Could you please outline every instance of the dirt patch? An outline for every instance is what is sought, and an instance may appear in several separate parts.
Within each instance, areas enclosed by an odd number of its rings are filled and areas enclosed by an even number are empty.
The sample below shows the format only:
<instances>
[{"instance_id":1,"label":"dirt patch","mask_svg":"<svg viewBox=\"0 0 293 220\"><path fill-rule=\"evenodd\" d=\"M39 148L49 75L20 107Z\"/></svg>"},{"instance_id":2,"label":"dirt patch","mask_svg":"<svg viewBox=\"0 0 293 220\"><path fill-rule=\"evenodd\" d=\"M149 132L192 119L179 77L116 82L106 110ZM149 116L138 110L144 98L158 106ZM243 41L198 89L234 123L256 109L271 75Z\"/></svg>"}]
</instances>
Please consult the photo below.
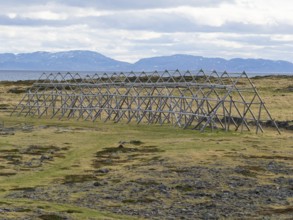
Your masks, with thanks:
<instances>
[{"instance_id":1,"label":"dirt patch","mask_svg":"<svg viewBox=\"0 0 293 220\"><path fill-rule=\"evenodd\" d=\"M33 187L21 187L19 188L12 188L11 191L21 191L30 192L34 192L35 190L35 188Z\"/></svg>"},{"instance_id":2,"label":"dirt patch","mask_svg":"<svg viewBox=\"0 0 293 220\"><path fill-rule=\"evenodd\" d=\"M97 178L95 176L91 175L69 175L65 176L65 177L63 181L63 184L76 183L80 183L90 181L96 180Z\"/></svg>"},{"instance_id":3,"label":"dirt patch","mask_svg":"<svg viewBox=\"0 0 293 220\"><path fill-rule=\"evenodd\" d=\"M5 176L14 175L20 171L30 171L34 169L37 169L48 163L52 161L56 158L65 157L65 154L69 147L63 148L51 145L47 146L33 145L29 145L31 146L15 148L10 148L6 147L6 148L0 150L0 154L1 168L2 171L0 175ZM18 172L10 172L10 170L14 170Z\"/></svg>"},{"instance_id":4,"label":"dirt patch","mask_svg":"<svg viewBox=\"0 0 293 220\"><path fill-rule=\"evenodd\" d=\"M113 166L125 164L130 162L134 162L141 159L146 155L149 155L155 153L163 152L164 151L155 146L148 146L130 147L126 147L121 144L120 143L118 147L113 147L105 148L102 150L97 152L96 155L96 159L93 160L93 167L96 168L100 168L106 166ZM135 141L132 145L140 145L143 143L140 141Z\"/></svg>"},{"instance_id":5,"label":"dirt patch","mask_svg":"<svg viewBox=\"0 0 293 220\"><path fill-rule=\"evenodd\" d=\"M69 219L63 216L61 216L57 214L44 214L37 217L43 220L64 220Z\"/></svg>"},{"instance_id":6,"label":"dirt patch","mask_svg":"<svg viewBox=\"0 0 293 220\"><path fill-rule=\"evenodd\" d=\"M48 146L31 145L26 148L20 151L20 153L24 154L35 155L52 154L56 153L57 152L61 151L61 148L52 145Z\"/></svg>"},{"instance_id":7,"label":"dirt patch","mask_svg":"<svg viewBox=\"0 0 293 220\"><path fill-rule=\"evenodd\" d=\"M18 174L15 172L3 172L5 173L1 172L0 171L0 176L12 176Z\"/></svg>"}]
</instances>

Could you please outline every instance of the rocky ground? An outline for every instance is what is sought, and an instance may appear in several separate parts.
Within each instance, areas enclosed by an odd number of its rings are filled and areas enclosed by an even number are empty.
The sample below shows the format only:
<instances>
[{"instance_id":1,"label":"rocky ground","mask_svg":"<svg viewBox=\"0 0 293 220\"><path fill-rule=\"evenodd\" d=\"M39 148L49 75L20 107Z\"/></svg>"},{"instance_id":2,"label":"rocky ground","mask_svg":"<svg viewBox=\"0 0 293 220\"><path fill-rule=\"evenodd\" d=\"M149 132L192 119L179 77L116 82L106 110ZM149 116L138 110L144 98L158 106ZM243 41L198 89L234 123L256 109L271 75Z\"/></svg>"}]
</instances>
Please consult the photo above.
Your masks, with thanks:
<instances>
[{"instance_id":1,"label":"rocky ground","mask_svg":"<svg viewBox=\"0 0 293 220\"><path fill-rule=\"evenodd\" d=\"M194 166L174 165L171 160L156 155L161 150L155 146L148 146L138 141L121 145L114 148L107 148L97 152L92 162L92 169L83 174L66 176L62 179L56 179L50 187L37 187L12 190L6 198L22 198L45 201L52 201L60 203L68 203L93 209L106 210L114 213L153 219L221 219L225 218L240 219L290 219L293 214L292 200L293 196L293 155L283 155L278 152L266 152L265 156L248 155L245 149L238 151L228 151L223 154L228 159L238 161L236 166L224 164L217 158L207 163L198 161ZM1 208L2 212L14 211L7 206ZM68 218L57 214L56 219ZM124 172L128 179L124 179Z\"/></svg>"},{"instance_id":2,"label":"rocky ground","mask_svg":"<svg viewBox=\"0 0 293 220\"><path fill-rule=\"evenodd\" d=\"M79 123L69 122L66 127L62 122L47 122L23 123L27 119L8 118L15 105L33 82L25 81L0 83L0 215L0 219L37 219L46 220L85 219L77 216L93 216L87 219L119 219L123 218L168 219L293 219L293 158L292 131L293 127L292 114L292 76L279 78L273 77L255 77L253 80L277 121L276 122L282 131L280 136L271 135L258 136L248 135L222 134L204 135L196 133L188 135L180 131L181 137L172 139L178 133L170 129L168 134L157 130L160 134L154 138L151 130L128 126L113 128L111 124L81 126ZM270 121L263 121L262 125L267 132L274 124ZM80 147L91 150L89 154L79 151ZM115 141L108 138L109 134L119 136ZM88 161L80 160L80 152ZM127 139L141 135L137 140ZM98 215L103 212L111 213L106 215ZM69 153L73 160L69 160ZM106 141L95 140L99 138ZM111 216L113 212L118 215ZM47 182L41 181L42 177ZM202 152L196 152L202 148ZM188 157L191 152L193 156ZM188 153L183 152L187 149Z\"/></svg>"}]
</instances>

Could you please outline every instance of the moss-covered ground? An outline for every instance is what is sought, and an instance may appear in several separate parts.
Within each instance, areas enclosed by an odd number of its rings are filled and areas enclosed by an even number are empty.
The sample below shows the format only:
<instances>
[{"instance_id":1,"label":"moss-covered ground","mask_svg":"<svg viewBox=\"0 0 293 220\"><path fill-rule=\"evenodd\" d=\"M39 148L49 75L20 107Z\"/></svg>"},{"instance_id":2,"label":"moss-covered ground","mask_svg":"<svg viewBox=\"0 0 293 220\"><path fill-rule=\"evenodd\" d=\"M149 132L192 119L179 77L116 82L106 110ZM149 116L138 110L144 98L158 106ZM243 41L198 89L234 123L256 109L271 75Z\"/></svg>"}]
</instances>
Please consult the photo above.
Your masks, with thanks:
<instances>
[{"instance_id":1,"label":"moss-covered ground","mask_svg":"<svg viewBox=\"0 0 293 220\"><path fill-rule=\"evenodd\" d=\"M21 82L15 83L1 82L0 87L0 129L5 130L0 136L0 219L138 219L142 218L161 219L218 219L230 218L247 219L289 219L293 214L293 132L282 128L281 136L273 128L265 128L265 133L257 134L250 132L230 132L218 131L201 133L194 130L185 130L167 125L149 125L130 123L94 122L70 119L66 120L10 116L10 112L23 95L21 91L30 86L31 82ZM293 77L263 77L252 79L275 119L282 121L293 121ZM12 88L18 88L20 92L8 92Z\"/></svg>"}]
</instances>

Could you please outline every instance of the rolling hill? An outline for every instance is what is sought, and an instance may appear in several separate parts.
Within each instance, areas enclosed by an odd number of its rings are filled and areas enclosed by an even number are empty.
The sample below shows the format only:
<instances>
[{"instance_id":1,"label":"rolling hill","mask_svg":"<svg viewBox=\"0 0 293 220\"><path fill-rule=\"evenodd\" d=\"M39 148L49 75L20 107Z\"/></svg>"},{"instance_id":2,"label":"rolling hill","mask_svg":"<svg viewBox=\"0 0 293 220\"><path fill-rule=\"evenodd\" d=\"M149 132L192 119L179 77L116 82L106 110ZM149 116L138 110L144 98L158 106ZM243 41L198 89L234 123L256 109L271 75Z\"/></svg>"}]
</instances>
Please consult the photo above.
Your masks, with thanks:
<instances>
[{"instance_id":1,"label":"rolling hill","mask_svg":"<svg viewBox=\"0 0 293 220\"><path fill-rule=\"evenodd\" d=\"M0 54L0 70L31 70L54 71L132 71L130 70L137 71L167 70L173 70L177 69L184 70L193 70L202 69L206 70L229 71L239 72L243 71L259 73L288 73L293 72L293 63L286 61L278 60L278 61L262 59L248 59L236 58L228 60L221 58L208 58L200 56L184 55L176 55L144 58L133 64L116 60L105 56L99 53L91 51L86 51L76 50L74 51L68 51L52 53L48 52L38 52L17 54L7 53Z\"/></svg>"}]
</instances>

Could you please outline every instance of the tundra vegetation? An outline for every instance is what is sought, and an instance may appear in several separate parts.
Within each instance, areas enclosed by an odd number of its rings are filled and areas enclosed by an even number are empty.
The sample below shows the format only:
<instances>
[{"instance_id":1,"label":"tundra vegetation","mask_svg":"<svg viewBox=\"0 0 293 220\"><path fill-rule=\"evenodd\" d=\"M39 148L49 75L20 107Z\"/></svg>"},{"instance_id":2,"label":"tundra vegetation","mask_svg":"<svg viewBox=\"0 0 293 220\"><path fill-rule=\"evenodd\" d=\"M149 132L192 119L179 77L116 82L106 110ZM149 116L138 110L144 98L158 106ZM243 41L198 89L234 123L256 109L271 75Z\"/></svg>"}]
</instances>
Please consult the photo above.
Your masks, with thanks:
<instances>
[{"instance_id":1,"label":"tundra vegetation","mask_svg":"<svg viewBox=\"0 0 293 220\"><path fill-rule=\"evenodd\" d=\"M293 108L293 76L266 76L252 79L271 113L281 127L281 135L268 125L264 127L265 133L216 131L203 133L192 130L185 130L167 125L150 125L130 123L94 122L73 119L65 120L17 116L10 117L11 111L20 100L27 88L32 85L32 81L0 82L0 219L149 219L194 219L198 218L207 219L227 218L252 219L289 219L293 214Z\"/></svg>"}]
</instances>

